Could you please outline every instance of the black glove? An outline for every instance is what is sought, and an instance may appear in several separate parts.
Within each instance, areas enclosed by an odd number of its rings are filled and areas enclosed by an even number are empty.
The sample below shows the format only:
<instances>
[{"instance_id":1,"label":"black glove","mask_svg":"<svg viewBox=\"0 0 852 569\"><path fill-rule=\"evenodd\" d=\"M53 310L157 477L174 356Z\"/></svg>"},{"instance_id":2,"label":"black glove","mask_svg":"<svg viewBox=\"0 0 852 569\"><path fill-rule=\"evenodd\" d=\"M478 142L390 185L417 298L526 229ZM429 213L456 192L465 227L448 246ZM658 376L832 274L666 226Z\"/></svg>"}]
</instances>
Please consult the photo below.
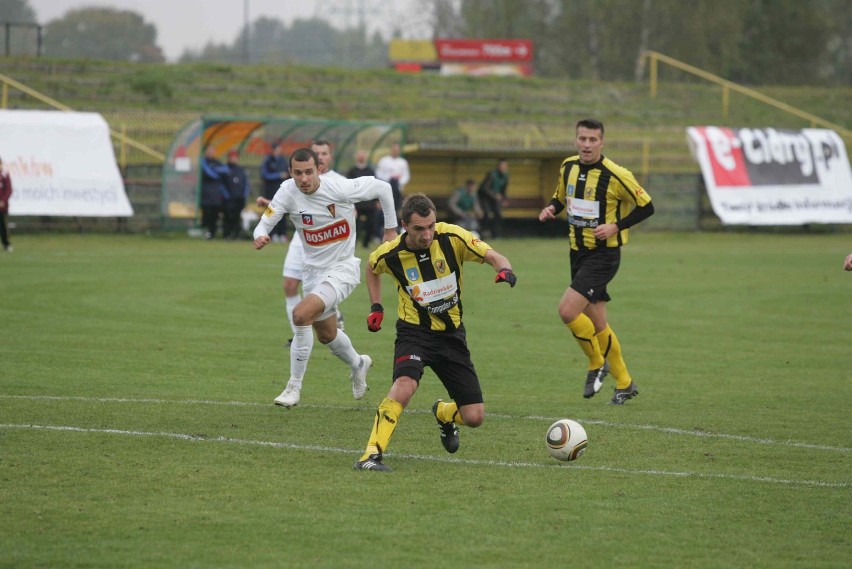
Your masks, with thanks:
<instances>
[{"instance_id":1,"label":"black glove","mask_svg":"<svg viewBox=\"0 0 852 569\"><path fill-rule=\"evenodd\" d=\"M503 268L498 271L495 279L495 283L506 282L512 287L516 285L517 278L511 269L507 268Z\"/></svg>"},{"instance_id":2,"label":"black glove","mask_svg":"<svg viewBox=\"0 0 852 569\"><path fill-rule=\"evenodd\" d=\"M372 332L376 332L381 329L381 325L383 318L383 307L380 303L376 303L371 306L371 312L367 318L368 330Z\"/></svg>"}]
</instances>

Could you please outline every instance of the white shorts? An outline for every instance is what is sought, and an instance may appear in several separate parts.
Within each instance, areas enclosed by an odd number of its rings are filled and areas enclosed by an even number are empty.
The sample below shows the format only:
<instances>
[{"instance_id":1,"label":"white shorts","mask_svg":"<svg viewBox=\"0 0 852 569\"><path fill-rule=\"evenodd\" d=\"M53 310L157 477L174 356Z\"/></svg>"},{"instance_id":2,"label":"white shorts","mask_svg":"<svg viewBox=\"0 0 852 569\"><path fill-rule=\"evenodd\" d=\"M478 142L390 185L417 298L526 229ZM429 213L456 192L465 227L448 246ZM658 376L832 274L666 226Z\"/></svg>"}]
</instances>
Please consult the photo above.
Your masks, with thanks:
<instances>
[{"instance_id":1,"label":"white shorts","mask_svg":"<svg viewBox=\"0 0 852 569\"><path fill-rule=\"evenodd\" d=\"M304 248L302 240L298 232L294 232L286 253L283 268L283 276L301 281L303 279L304 259Z\"/></svg>"},{"instance_id":2,"label":"white shorts","mask_svg":"<svg viewBox=\"0 0 852 569\"><path fill-rule=\"evenodd\" d=\"M306 273L302 286L304 295L313 294L319 297L324 302L325 310L316 320L320 321L336 314L337 307L354 291L360 281L360 261L356 258L346 266L340 266L332 270Z\"/></svg>"}]
</instances>

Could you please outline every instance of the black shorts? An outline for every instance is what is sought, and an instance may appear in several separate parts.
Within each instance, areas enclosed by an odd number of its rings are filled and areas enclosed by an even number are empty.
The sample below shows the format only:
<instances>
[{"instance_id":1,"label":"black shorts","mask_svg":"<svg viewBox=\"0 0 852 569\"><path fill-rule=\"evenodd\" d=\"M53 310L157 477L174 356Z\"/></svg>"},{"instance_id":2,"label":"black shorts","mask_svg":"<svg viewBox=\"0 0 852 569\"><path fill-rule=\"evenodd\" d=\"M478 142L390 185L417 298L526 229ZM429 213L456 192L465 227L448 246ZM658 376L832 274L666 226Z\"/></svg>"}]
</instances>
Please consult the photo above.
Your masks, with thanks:
<instances>
[{"instance_id":1,"label":"black shorts","mask_svg":"<svg viewBox=\"0 0 852 569\"><path fill-rule=\"evenodd\" d=\"M618 270L620 263L620 247L607 248L603 247L592 249L570 251L571 274L572 280L570 287L588 299L592 303L602 300L606 302L611 300L606 287L608 283L612 281Z\"/></svg>"},{"instance_id":2,"label":"black shorts","mask_svg":"<svg viewBox=\"0 0 852 569\"><path fill-rule=\"evenodd\" d=\"M408 375L419 383L425 367L429 366L441 381L451 398L460 406L484 402L482 392L466 341L466 333L463 325L455 332L436 332L397 320L393 379Z\"/></svg>"}]
</instances>

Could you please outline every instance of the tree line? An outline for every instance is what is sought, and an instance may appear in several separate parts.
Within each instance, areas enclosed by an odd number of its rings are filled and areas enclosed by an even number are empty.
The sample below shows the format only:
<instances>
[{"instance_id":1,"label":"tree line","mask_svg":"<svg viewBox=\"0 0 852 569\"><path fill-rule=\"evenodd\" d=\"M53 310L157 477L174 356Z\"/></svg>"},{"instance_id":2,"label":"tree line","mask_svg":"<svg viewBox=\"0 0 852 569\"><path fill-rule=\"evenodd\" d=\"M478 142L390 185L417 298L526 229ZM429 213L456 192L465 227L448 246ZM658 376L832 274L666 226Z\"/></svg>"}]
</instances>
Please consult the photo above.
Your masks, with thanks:
<instances>
[{"instance_id":1,"label":"tree line","mask_svg":"<svg viewBox=\"0 0 852 569\"><path fill-rule=\"evenodd\" d=\"M534 70L539 76L622 81L641 79L645 73L643 51L652 49L741 84L852 85L852 2L846 0L427 0L412 2L412 8L426 13L433 38L522 38L534 40ZM359 68L386 68L389 41L378 34L369 35L363 27L341 30L321 19L298 20L289 26L275 18L259 17L232 42L212 43L197 51L187 50L180 58L180 62L266 63L297 64ZM144 14L104 7L74 9L44 25L44 55L149 62L165 62L154 24L145 21ZM36 15L28 0L0 0L0 22L36 22Z\"/></svg>"}]
</instances>

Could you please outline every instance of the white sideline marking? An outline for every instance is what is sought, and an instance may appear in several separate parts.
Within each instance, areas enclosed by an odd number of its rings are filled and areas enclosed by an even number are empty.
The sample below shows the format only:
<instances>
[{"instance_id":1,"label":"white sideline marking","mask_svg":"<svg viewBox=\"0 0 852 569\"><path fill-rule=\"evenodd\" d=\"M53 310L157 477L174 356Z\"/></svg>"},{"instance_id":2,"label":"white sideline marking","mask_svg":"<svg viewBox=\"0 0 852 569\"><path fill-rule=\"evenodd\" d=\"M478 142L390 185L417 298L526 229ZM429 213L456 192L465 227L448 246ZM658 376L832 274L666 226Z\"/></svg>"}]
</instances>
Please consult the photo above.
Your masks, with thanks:
<instances>
[{"instance_id":1,"label":"white sideline marking","mask_svg":"<svg viewBox=\"0 0 852 569\"><path fill-rule=\"evenodd\" d=\"M830 488L845 488L849 485L844 482L829 482L817 480L795 480L761 476L656 470L631 469L601 466L589 466L563 463L549 464L526 462L482 460L441 457L426 455L386 453L386 457L480 466L492 466L518 468L557 468L620 473L634 475L651 475L681 477L688 477L770 483L778 485L811 486ZM243 445L349 454L356 457L360 450L270 441L260 441L218 436L208 436L166 432L155 432L113 429L99 429L52 425L0 424L0 429L19 429L119 435L143 437L158 437L176 439L192 442L219 442Z\"/></svg>"},{"instance_id":2,"label":"white sideline marking","mask_svg":"<svg viewBox=\"0 0 852 569\"><path fill-rule=\"evenodd\" d=\"M845 447L840 447L788 440L780 440L722 433L649 425L621 423L599 420L576 418L581 423L609 427L656 431L684 436L725 439L751 443L847 453L852 449ZM203 400L177 400L153 398L126 398L67 396L44 396L6 395L0 394L0 399L13 399L98 402L109 403L134 403L236 406L271 408L272 404L253 402ZM565 417L523 416L495 413L487 413L487 417L503 419L517 419L552 422ZM300 404L300 408L343 410L353 410L352 406L341 406ZM431 410L409 409L405 413L422 414L431 414Z\"/></svg>"}]
</instances>

